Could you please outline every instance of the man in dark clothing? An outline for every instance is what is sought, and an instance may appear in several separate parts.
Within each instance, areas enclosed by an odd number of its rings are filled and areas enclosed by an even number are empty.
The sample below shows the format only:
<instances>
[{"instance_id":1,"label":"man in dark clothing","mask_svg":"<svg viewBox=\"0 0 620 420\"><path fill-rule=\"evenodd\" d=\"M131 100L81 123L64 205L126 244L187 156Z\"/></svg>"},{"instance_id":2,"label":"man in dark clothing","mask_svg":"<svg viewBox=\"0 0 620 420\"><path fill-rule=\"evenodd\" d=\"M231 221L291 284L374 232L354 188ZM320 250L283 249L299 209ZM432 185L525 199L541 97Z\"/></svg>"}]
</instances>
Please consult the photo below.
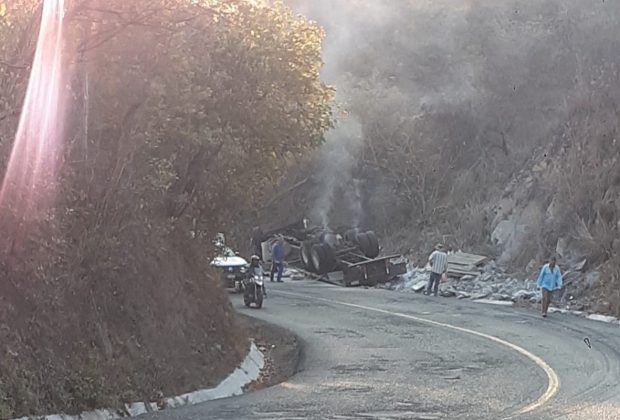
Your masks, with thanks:
<instances>
[{"instance_id":1,"label":"man in dark clothing","mask_svg":"<svg viewBox=\"0 0 620 420\"><path fill-rule=\"evenodd\" d=\"M279 237L272 247L272 263L270 279L272 283L274 280L274 275L277 270L277 282L282 282L282 277L284 265L284 241L282 237Z\"/></svg>"}]
</instances>

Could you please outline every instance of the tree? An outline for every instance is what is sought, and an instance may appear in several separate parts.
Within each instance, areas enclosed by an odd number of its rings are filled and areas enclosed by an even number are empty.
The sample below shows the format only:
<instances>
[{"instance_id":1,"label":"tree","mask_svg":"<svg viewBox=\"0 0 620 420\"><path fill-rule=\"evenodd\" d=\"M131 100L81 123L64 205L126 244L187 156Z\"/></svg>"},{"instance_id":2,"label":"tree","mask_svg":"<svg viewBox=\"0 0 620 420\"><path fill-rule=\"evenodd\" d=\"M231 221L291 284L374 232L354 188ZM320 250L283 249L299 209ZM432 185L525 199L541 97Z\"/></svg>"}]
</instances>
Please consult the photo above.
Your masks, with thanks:
<instances>
[{"instance_id":1,"label":"tree","mask_svg":"<svg viewBox=\"0 0 620 420\"><path fill-rule=\"evenodd\" d=\"M226 1L144 0L129 1L71 0L66 13L72 105L60 182L62 189L50 217L25 240L22 258L2 259L2 287L11 302L0 311L0 322L11 326L10 336L0 345L20 353L19 365L12 360L0 360L0 395L10 394L1 417L45 412L72 411L140 399L153 401L159 392L168 395L203 386L237 363L245 349L243 334L236 323L228 300L209 270L213 233L239 225L261 201L263 188L277 181L291 161L317 148L330 121L332 89L319 81L321 31L315 24L295 16L279 3L267 6L241 0ZM35 32L26 30L39 2L31 1L28 8L10 10L10 24L23 29L20 36L0 24L1 50L11 64L27 62L28 55L12 47ZM181 383L168 367L184 360L196 360L196 367ZM20 94L6 97L4 88L0 93L0 109L19 109ZM13 126L0 122L3 147L10 143ZM34 399L33 395L48 395L45 399ZM34 392L20 392L26 386Z\"/></svg>"}]
</instances>

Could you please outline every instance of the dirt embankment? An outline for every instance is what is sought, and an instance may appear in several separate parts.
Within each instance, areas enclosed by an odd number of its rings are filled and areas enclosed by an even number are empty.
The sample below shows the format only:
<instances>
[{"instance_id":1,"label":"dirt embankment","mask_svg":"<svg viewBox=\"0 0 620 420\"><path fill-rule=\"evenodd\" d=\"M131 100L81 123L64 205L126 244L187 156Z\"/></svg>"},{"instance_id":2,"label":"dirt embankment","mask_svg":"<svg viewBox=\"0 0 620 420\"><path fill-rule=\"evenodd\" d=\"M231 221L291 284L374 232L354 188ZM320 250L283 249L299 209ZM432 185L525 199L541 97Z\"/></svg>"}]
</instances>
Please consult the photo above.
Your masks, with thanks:
<instances>
[{"instance_id":1,"label":"dirt embankment","mask_svg":"<svg viewBox=\"0 0 620 420\"><path fill-rule=\"evenodd\" d=\"M301 344L295 335L289 331L272 325L251 317L245 316L240 316L240 322L251 338L254 339L257 346L265 356L265 365L259 379L248 385L246 389L250 391L258 390L278 384L285 381L297 373L302 352Z\"/></svg>"},{"instance_id":2,"label":"dirt embankment","mask_svg":"<svg viewBox=\"0 0 620 420\"><path fill-rule=\"evenodd\" d=\"M119 264L115 269L90 272L85 268L66 270L72 255L62 252L51 258L47 249L32 250L29 261L18 263L5 260L0 281L3 290L0 307L0 418L12 418L27 415L61 413L74 414L99 408L120 407L123 403L150 401L216 385L237 366L247 353L248 340L225 293L221 288L217 277L210 277L207 261L182 238L172 234L166 237L139 236L153 245L147 249L126 237L119 238L118 245L109 249L100 248L99 255ZM33 261L40 261L44 277L32 271ZM44 264L51 259L58 266L55 270ZM61 276L69 271L71 277Z\"/></svg>"}]
</instances>

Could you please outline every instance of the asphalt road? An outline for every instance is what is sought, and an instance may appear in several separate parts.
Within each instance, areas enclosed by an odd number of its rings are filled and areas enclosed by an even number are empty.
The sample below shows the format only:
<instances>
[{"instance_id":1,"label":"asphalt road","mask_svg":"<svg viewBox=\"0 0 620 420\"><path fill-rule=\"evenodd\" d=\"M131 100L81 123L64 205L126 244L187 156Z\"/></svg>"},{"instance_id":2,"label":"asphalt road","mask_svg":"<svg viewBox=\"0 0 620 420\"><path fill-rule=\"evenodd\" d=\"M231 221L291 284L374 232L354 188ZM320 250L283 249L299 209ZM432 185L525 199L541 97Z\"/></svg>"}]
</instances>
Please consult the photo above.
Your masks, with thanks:
<instances>
[{"instance_id":1,"label":"asphalt road","mask_svg":"<svg viewBox=\"0 0 620 420\"><path fill-rule=\"evenodd\" d=\"M147 417L155 419L498 419L620 419L620 327L555 313L544 319L535 311L500 307L472 302L372 289L342 288L312 281L299 281L268 286L269 295L262 310L245 309L238 295L231 298L239 311L289 329L298 335L304 346L300 372L288 381L275 387L238 397L158 413ZM583 340L587 337L592 345L590 349Z\"/></svg>"}]
</instances>

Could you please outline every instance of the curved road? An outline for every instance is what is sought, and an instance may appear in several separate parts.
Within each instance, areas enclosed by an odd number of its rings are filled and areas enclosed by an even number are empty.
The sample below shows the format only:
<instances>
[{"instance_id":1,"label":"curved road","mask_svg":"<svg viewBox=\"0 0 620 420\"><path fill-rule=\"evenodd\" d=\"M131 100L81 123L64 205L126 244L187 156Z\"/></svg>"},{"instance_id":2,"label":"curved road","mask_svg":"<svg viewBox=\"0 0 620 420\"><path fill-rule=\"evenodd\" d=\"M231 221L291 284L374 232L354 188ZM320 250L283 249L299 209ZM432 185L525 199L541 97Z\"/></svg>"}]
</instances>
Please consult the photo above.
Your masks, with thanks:
<instances>
[{"instance_id":1,"label":"curved road","mask_svg":"<svg viewBox=\"0 0 620 420\"><path fill-rule=\"evenodd\" d=\"M154 419L523 419L620 419L620 327L555 313L543 320L535 311L501 307L472 302L358 288L342 288L312 281L298 281L274 285L268 284L269 297L261 310L245 310L239 296L233 296L233 303L240 311L289 329L297 334L303 343L303 356L299 373L288 381L272 388L242 396L148 415ZM591 341L591 349L583 342L586 337Z\"/></svg>"}]
</instances>

